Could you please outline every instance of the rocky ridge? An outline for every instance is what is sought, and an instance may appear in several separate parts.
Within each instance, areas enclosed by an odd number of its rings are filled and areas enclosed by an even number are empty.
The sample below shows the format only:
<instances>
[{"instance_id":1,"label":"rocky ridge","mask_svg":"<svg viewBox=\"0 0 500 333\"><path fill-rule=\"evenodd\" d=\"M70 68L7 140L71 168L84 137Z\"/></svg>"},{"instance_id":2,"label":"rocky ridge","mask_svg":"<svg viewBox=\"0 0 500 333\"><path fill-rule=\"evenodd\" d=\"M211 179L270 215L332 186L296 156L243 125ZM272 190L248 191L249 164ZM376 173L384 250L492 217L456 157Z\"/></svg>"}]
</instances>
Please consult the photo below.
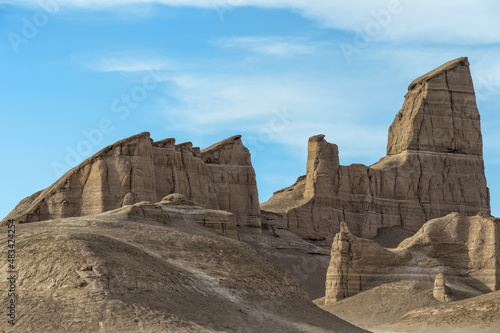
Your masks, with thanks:
<instances>
[{"instance_id":1,"label":"rocky ridge","mask_svg":"<svg viewBox=\"0 0 500 333\"><path fill-rule=\"evenodd\" d=\"M24 222L33 222L59 218L85 216L97 214L141 202L159 202L166 196L173 193L179 193L207 208L228 211L235 215L237 225L258 229L260 225L258 194L254 170L251 163L249 150L241 143L241 136L235 136L222 141L201 151L189 142L175 145L175 139L167 139L155 142L150 139L150 134L145 132L117 142L105 148L68 172L48 188L22 200L16 207L2 222L12 219Z\"/></svg>"}]
</instances>

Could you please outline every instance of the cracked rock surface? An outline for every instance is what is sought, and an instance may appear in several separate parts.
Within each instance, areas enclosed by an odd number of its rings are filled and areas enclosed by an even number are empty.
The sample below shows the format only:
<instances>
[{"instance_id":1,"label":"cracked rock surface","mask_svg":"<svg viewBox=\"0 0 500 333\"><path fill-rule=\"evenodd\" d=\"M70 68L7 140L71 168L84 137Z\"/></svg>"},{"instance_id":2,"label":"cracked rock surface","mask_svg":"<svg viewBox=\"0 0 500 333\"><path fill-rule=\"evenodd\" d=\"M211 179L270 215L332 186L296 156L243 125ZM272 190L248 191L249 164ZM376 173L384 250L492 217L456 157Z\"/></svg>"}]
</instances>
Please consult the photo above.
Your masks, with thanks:
<instances>
[{"instance_id":1,"label":"cracked rock surface","mask_svg":"<svg viewBox=\"0 0 500 333\"><path fill-rule=\"evenodd\" d=\"M372 238L385 229L395 226L414 233L428 220L456 212L466 215L474 215L479 212L490 213L490 200L484 170L480 116L477 108L473 84L467 58L459 58L444 65L417 79L410 85L403 105L389 129L387 155L374 165L368 166L357 164L346 166L340 165L337 146L326 141L323 134L309 138L306 175L299 178L294 185L276 192L271 199L261 205L262 213L262 223L284 227L317 244L329 246L340 227L340 222L346 222L352 234L366 238Z\"/></svg>"}]
</instances>

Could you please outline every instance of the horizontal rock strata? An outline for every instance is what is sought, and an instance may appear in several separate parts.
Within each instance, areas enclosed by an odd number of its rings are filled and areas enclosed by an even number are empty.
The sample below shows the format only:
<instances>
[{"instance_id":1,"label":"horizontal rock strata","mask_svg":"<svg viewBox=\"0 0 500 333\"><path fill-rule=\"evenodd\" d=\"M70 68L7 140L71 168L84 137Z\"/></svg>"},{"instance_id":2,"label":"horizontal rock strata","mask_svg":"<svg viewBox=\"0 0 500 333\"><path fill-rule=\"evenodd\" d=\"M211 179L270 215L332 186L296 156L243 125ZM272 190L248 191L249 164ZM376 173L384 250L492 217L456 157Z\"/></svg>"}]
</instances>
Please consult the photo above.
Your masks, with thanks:
<instances>
[{"instance_id":1,"label":"horizontal rock strata","mask_svg":"<svg viewBox=\"0 0 500 333\"><path fill-rule=\"evenodd\" d=\"M376 236L379 229L397 226L414 233L428 220L456 212L466 215L474 215L479 212L490 213L489 194L485 178L479 114L467 58L460 58L442 66L414 81L410 86L403 105L389 130L387 156L372 166L358 164L340 166L337 146L326 141L323 134L309 138L306 175L301 177L290 187L275 193L271 199L261 205L263 223L276 225L287 228L304 238L325 245L331 244L334 234L339 231L340 222L344 220L354 235L369 238Z\"/></svg>"},{"instance_id":2,"label":"horizontal rock strata","mask_svg":"<svg viewBox=\"0 0 500 333\"><path fill-rule=\"evenodd\" d=\"M175 139L167 139L156 142L150 139L150 134L145 132L117 142L105 148L68 172L51 186L21 201L18 205L2 222L10 218L25 222L32 222L59 218L85 216L97 214L143 201L158 202L168 194L179 193L209 209L229 211L235 215L237 224L241 226L256 228L260 228L260 214L255 174L248 149L241 143L241 136L234 136L201 151L189 142L175 145Z\"/></svg>"},{"instance_id":3,"label":"horizontal rock strata","mask_svg":"<svg viewBox=\"0 0 500 333\"><path fill-rule=\"evenodd\" d=\"M332 246L331 259L327 273L326 286L326 304L338 301L369 289L388 283L407 280L436 282L437 290L442 301L467 298L500 289L500 220L483 214L472 217L466 217L457 213L452 213L445 217L429 221L413 236L404 240L396 249L387 249L370 240L357 237L352 234L345 223L342 224L341 231L336 234ZM438 275L446 276L446 286L444 278Z\"/></svg>"},{"instance_id":4,"label":"horizontal rock strata","mask_svg":"<svg viewBox=\"0 0 500 333\"><path fill-rule=\"evenodd\" d=\"M180 223L196 223L205 227L217 234L238 240L237 224L235 215L227 211L219 210L207 209L186 198L186 197L177 193L174 193L162 199L162 201L157 203L143 202L137 203L104 213L110 215L116 215L128 219L146 219L159 222L167 225L171 222Z\"/></svg>"}]
</instances>

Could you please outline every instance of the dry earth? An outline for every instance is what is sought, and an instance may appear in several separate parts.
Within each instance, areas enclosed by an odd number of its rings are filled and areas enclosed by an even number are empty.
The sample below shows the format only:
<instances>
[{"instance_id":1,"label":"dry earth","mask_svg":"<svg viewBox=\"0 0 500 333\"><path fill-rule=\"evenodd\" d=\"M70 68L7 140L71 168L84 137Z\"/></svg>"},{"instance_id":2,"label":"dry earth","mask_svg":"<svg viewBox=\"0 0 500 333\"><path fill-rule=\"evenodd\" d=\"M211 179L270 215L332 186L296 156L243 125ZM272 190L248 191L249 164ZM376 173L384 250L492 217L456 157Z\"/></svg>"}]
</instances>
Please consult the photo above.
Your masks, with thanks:
<instances>
[{"instance_id":1,"label":"dry earth","mask_svg":"<svg viewBox=\"0 0 500 333\"><path fill-rule=\"evenodd\" d=\"M498 333L500 329L500 291L460 301L444 304L435 300L432 295L432 283L409 281L404 281L387 284L377 287L333 304L323 305L324 298L313 301L320 307L353 324L376 333L393 333L397 332L418 333Z\"/></svg>"},{"instance_id":2,"label":"dry earth","mask_svg":"<svg viewBox=\"0 0 500 333\"><path fill-rule=\"evenodd\" d=\"M499 291L469 299L431 307L413 310L400 318L389 324L378 327L374 332L405 332L440 333L496 333L500 332L500 291Z\"/></svg>"},{"instance_id":3,"label":"dry earth","mask_svg":"<svg viewBox=\"0 0 500 333\"><path fill-rule=\"evenodd\" d=\"M161 223L143 216L130 214L134 211L124 208L94 216L61 219L17 225L18 292L17 323L14 331L5 318L0 323L2 332L364 332L320 309L308 300L306 293L297 280L278 269L252 248L239 241L220 236L192 221L174 219ZM3 289L1 302L6 305L7 295ZM3 241L0 250L5 253L7 244ZM6 272L6 260L1 267ZM6 228L2 227L2 234L6 235Z\"/></svg>"}]
</instances>

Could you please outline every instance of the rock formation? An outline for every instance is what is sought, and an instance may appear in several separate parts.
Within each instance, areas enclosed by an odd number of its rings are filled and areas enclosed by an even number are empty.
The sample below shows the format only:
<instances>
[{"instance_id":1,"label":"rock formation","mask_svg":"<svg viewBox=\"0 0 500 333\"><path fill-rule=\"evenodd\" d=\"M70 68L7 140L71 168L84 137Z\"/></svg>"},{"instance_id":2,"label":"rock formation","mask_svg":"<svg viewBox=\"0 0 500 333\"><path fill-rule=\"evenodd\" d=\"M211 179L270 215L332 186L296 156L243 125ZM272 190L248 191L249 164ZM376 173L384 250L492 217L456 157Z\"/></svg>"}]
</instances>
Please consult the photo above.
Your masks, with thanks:
<instances>
[{"instance_id":1,"label":"rock formation","mask_svg":"<svg viewBox=\"0 0 500 333\"><path fill-rule=\"evenodd\" d=\"M188 199L175 195L157 204L139 203L96 215L59 219L16 225L17 272L16 297L17 322L14 328L8 322L7 317L0 321L0 332L46 332L65 333L88 332L292 332L309 332L368 333L318 308L307 299L303 288L296 279L277 268L256 251L241 242L219 236L199 225L197 214ZM0 301L7 309L11 296L6 292L1 292ZM9 269L7 260L1 260L0 269L6 273ZM0 243L0 252L7 253L8 245L6 241ZM212 215L234 215L230 213L212 211ZM159 218L163 209L166 216Z\"/></svg>"},{"instance_id":2,"label":"rock formation","mask_svg":"<svg viewBox=\"0 0 500 333\"><path fill-rule=\"evenodd\" d=\"M500 290L500 220L483 214L472 217L466 217L457 213L453 213L443 217L429 221L413 236L405 240L395 249L387 249L370 240L357 237L350 233L345 222L341 226L341 231L335 236L332 246L331 259L326 278L326 290L325 305L384 284L400 281L425 281L434 282L435 275L442 274L446 275L446 293L444 289L444 280L435 282L443 288L441 296L449 295L450 299L462 299L493 291Z\"/></svg>"},{"instance_id":3,"label":"rock formation","mask_svg":"<svg viewBox=\"0 0 500 333\"><path fill-rule=\"evenodd\" d=\"M237 225L259 229L260 223L258 195L254 170L252 166L248 149L241 143L241 136L234 136L201 151L189 142L175 145L175 139L167 139L156 142L150 139L150 134L145 132L120 141L105 148L68 172L51 186L21 201L17 206L2 222L10 218L25 222L41 221L57 218L85 216L104 212L143 201L158 202L167 195L178 192L206 208L227 211L235 214Z\"/></svg>"},{"instance_id":4,"label":"rock formation","mask_svg":"<svg viewBox=\"0 0 500 333\"><path fill-rule=\"evenodd\" d=\"M200 206L191 200L180 194L175 193L167 196L158 203L142 202L120 208L104 213L108 215L114 215L118 214L127 219L141 219L145 218L162 223L169 223L173 221L180 223L196 223L204 226L217 234L238 240L236 218L234 214L226 211L207 209Z\"/></svg>"},{"instance_id":5,"label":"rock formation","mask_svg":"<svg viewBox=\"0 0 500 333\"><path fill-rule=\"evenodd\" d=\"M446 283L446 281L444 275L445 274L439 273L435 278L433 293L434 298L439 301L444 303L448 303L452 300L451 299L447 292Z\"/></svg>"},{"instance_id":6,"label":"rock formation","mask_svg":"<svg viewBox=\"0 0 500 333\"><path fill-rule=\"evenodd\" d=\"M474 215L480 211L490 213L489 194L485 179L479 114L476 104L475 95L467 58L458 58L415 80L409 87L404 103L389 130L387 156L370 167L359 164L340 166L337 145L325 142L324 135L313 136L309 140L306 175L298 178L295 184L274 194L270 200L262 204L262 223L276 225L287 228L304 238L325 245L331 244L333 236L339 229L340 222L344 220L354 235L369 238L376 236L379 229L397 226L414 233L428 220L456 212L466 215Z\"/></svg>"}]
</instances>

